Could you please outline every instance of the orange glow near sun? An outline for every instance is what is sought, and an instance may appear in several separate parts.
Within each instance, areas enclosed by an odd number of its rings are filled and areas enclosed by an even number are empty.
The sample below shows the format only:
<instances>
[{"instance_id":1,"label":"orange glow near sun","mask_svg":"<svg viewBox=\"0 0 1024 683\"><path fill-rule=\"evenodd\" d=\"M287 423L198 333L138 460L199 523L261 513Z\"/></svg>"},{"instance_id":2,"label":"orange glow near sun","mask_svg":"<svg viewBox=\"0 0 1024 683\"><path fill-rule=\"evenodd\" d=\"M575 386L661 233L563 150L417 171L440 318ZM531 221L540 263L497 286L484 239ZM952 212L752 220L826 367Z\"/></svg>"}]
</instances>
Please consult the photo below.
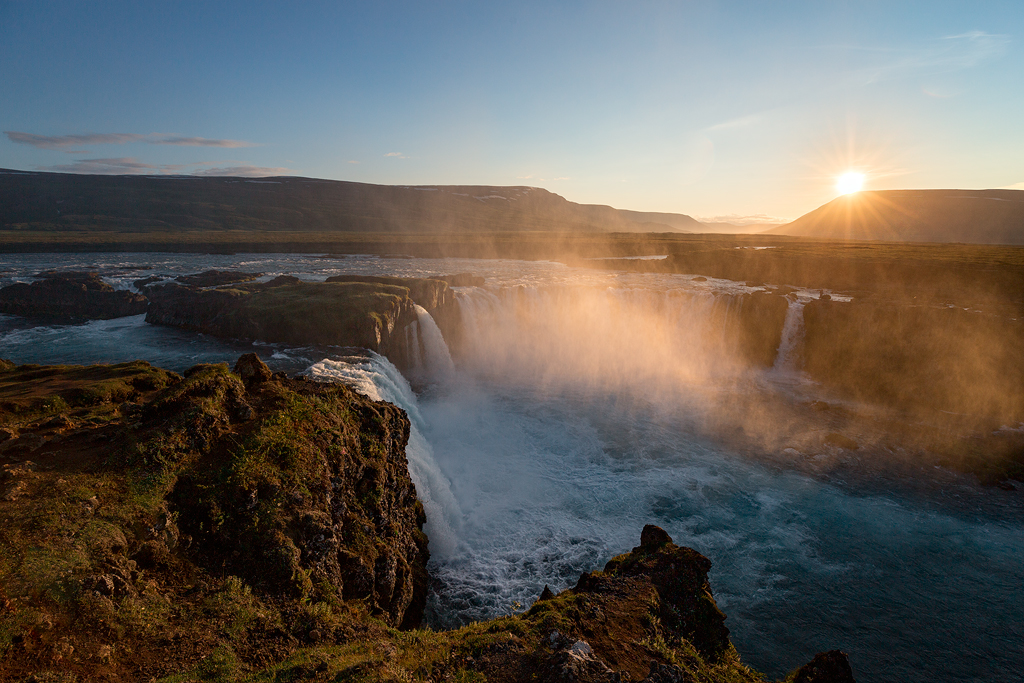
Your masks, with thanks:
<instances>
[{"instance_id":1,"label":"orange glow near sun","mask_svg":"<svg viewBox=\"0 0 1024 683\"><path fill-rule=\"evenodd\" d=\"M845 195L857 192L862 189L864 180L864 173L852 172L843 173L837 180L836 188L840 193Z\"/></svg>"}]
</instances>

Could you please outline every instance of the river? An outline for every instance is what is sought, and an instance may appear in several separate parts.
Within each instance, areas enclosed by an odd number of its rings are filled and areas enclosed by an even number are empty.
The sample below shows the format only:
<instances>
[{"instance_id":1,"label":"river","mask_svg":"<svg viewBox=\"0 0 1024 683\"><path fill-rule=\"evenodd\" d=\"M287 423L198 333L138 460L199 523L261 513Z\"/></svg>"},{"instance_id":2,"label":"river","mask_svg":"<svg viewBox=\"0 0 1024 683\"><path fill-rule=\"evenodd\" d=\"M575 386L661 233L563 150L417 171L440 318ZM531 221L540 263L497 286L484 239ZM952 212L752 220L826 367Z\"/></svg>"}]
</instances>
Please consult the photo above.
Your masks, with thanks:
<instances>
[{"instance_id":1,"label":"river","mask_svg":"<svg viewBox=\"0 0 1024 683\"><path fill-rule=\"evenodd\" d=\"M325 259L310 255L81 254L4 256L0 264L0 286L50 268L98 271L119 288L142 276L192 273L214 268L291 274L313 281L337 274L418 276L470 272L487 278L485 288L458 288L466 337L450 350L420 315L427 353L409 381L380 355L352 356L341 349L234 343L145 323L142 316L72 325L39 325L11 316L0 316L0 356L21 363L93 363L143 359L178 372L198 362L233 362L241 353L256 350L272 368L353 382L365 393L401 405L414 423L408 451L411 472L427 511L433 582L427 611L430 623L443 628L524 609L547 584L556 591L572 586L580 574L637 545L643 524L659 524L680 544L691 546L712 560L711 585L744 662L778 678L822 650L846 650L858 681L1012 681L1024 670L1024 509L1021 492L981 488L969 477L938 470L911 482L880 468L785 468L770 450L738 445L726 433L739 423L755 433L776 431L774 406L815 390L798 373L800 305L818 292L795 291L776 367L755 371L739 367L719 326L733 296L753 289L741 283L679 275L646 275L572 268L552 262L351 258ZM834 458L835 453L800 453L805 460Z\"/></svg>"}]
</instances>

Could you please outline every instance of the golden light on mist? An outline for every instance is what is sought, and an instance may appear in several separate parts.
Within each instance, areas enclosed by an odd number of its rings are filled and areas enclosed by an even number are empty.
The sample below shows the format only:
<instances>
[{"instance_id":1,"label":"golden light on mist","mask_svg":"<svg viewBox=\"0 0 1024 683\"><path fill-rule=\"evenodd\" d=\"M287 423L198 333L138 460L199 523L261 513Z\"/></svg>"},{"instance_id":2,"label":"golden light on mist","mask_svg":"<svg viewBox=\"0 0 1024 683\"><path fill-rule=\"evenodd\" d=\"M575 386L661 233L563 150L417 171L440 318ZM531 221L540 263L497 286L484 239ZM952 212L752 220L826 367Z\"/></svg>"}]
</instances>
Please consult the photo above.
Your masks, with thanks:
<instances>
[{"instance_id":1,"label":"golden light on mist","mask_svg":"<svg viewBox=\"0 0 1024 683\"><path fill-rule=\"evenodd\" d=\"M840 193L845 195L857 192L862 189L864 180L864 173L852 172L843 173L838 179L836 184L836 188Z\"/></svg>"}]
</instances>

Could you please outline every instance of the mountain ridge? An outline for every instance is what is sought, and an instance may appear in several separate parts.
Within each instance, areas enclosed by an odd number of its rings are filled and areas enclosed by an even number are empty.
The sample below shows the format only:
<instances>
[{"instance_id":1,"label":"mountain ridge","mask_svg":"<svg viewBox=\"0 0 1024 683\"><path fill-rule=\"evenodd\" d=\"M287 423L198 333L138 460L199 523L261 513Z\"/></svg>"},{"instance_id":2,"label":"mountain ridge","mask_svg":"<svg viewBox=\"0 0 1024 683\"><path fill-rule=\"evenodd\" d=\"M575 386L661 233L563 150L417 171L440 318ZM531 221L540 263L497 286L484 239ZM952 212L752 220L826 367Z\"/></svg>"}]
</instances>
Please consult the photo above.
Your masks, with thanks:
<instances>
[{"instance_id":1,"label":"mountain ridge","mask_svg":"<svg viewBox=\"0 0 1024 683\"><path fill-rule=\"evenodd\" d=\"M1024 191L1018 190L895 190L863 191L841 196L787 224L760 233L844 240L927 242L957 242L981 244L1024 244Z\"/></svg>"},{"instance_id":2,"label":"mountain ridge","mask_svg":"<svg viewBox=\"0 0 1024 683\"><path fill-rule=\"evenodd\" d=\"M103 229L142 232L167 229L356 232L488 232L528 230L598 232L701 232L702 224L687 215L626 211L603 205L577 204L545 189L523 186L443 185L396 186L289 176L263 178L129 175L112 176L0 170L0 229L86 230Z\"/></svg>"}]
</instances>

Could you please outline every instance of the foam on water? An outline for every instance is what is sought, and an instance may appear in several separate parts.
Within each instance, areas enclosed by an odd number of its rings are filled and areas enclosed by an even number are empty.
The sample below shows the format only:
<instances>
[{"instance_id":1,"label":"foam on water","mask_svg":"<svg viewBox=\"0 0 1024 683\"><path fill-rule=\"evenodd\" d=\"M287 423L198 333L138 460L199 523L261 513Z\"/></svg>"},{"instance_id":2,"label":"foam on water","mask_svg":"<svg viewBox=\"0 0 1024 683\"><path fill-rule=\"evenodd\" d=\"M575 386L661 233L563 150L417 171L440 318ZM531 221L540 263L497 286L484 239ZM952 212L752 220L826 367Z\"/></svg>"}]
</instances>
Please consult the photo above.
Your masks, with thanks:
<instances>
[{"instance_id":1,"label":"foam on water","mask_svg":"<svg viewBox=\"0 0 1024 683\"><path fill-rule=\"evenodd\" d=\"M951 514L940 509L903 504L886 496L856 494L797 474L773 472L683 433L663 406L630 405L594 394L548 396L479 383L452 395L425 397L420 407L439 468L451 482L463 516L453 552L438 552L432 556L431 573L436 580L428 605L433 623L450 626L507 613L515 602L528 607L546 584L557 590L571 586L579 576L636 545L643 524L659 523L681 544L696 548L714 561L711 583L744 660L775 677L824 650L839 647L851 652L860 680L986 680L1024 656L1017 607L1024 598L1020 581L1024 543L1020 523ZM959 661L934 656L934 648L964 647ZM942 645L936 645L935 632L945 633ZM992 630L997 622L1010 628Z\"/></svg>"}]
</instances>

